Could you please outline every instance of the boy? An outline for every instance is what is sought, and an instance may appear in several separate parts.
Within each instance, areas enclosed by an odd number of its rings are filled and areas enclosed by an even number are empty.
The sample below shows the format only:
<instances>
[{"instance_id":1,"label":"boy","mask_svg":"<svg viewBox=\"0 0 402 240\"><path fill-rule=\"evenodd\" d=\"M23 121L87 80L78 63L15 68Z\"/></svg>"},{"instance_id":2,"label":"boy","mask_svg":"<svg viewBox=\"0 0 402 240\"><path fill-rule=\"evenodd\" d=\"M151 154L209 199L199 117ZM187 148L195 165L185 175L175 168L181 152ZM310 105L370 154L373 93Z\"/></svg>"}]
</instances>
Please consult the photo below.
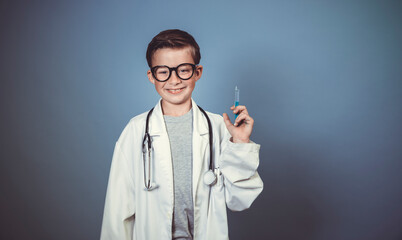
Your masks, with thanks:
<instances>
[{"instance_id":1,"label":"boy","mask_svg":"<svg viewBox=\"0 0 402 240\"><path fill-rule=\"evenodd\" d=\"M101 239L135 239L143 240L184 239L228 239L226 207L236 212L247 209L263 189L263 183L256 170L259 163L259 145L249 141L254 121L249 115L245 106L230 107L233 112L239 114L233 125L225 113L221 116L205 112L195 104L191 97L196 83L201 77L203 68L199 63L201 57L198 44L190 34L177 29L163 31L153 38L147 48L147 59L150 69L147 73L149 81L153 84L161 99L152 111L144 113L133 118L124 129L115 147L110 173L105 205L101 235Z\"/></svg>"}]
</instances>

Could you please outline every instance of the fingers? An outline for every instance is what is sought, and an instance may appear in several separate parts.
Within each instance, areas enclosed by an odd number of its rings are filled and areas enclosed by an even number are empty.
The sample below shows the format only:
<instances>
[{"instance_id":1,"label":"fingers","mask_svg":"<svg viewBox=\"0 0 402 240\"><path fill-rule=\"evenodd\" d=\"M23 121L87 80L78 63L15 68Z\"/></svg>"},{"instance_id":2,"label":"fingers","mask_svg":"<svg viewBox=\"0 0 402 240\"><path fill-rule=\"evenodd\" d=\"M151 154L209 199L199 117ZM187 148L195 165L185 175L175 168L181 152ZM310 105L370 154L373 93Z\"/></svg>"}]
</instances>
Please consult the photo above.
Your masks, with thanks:
<instances>
[{"instance_id":1,"label":"fingers","mask_svg":"<svg viewBox=\"0 0 402 240\"><path fill-rule=\"evenodd\" d=\"M254 122L253 118L251 118L248 114L243 111L244 112L241 112L235 120L234 125L235 126L239 126L243 121L246 124L251 124L251 126Z\"/></svg>"},{"instance_id":2,"label":"fingers","mask_svg":"<svg viewBox=\"0 0 402 240\"><path fill-rule=\"evenodd\" d=\"M240 112L246 112L244 113L248 114L247 108L243 105L236 106L236 108L234 105L229 109L233 110L233 113L238 114L242 113Z\"/></svg>"},{"instance_id":3,"label":"fingers","mask_svg":"<svg viewBox=\"0 0 402 240\"><path fill-rule=\"evenodd\" d=\"M233 124L233 126L237 127L243 123L248 124L246 125L251 124L252 127L254 122L253 118L250 117L247 109L246 106L243 105L235 106L234 105L229 108L233 111L233 113L238 115ZM228 124L231 124L229 117L228 118L227 114L224 114L225 123L228 127Z\"/></svg>"},{"instance_id":4,"label":"fingers","mask_svg":"<svg viewBox=\"0 0 402 240\"><path fill-rule=\"evenodd\" d=\"M239 126L244 120L247 124L250 120L250 119L252 120L251 116L250 118L247 109L244 105L240 105L235 107L234 104L231 108L232 111L233 109L233 113L238 115L236 119L235 118L234 126Z\"/></svg>"}]
</instances>

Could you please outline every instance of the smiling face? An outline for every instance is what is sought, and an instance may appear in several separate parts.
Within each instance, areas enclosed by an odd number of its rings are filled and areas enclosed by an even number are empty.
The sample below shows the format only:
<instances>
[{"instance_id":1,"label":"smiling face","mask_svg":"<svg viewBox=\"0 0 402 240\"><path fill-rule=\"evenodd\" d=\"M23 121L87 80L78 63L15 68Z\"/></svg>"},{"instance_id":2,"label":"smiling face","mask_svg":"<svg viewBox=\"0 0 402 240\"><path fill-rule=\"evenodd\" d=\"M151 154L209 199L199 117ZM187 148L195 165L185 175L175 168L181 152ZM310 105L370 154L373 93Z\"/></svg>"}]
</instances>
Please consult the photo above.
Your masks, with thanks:
<instances>
[{"instance_id":1,"label":"smiling face","mask_svg":"<svg viewBox=\"0 0 402 240\"><path fill-rule=\"evenodd\" d=\"M175 71L172 72L170 78L164 82L157 81L153 76L151 70L148 70L147 75L150 82L154 84L156 90L162 99L162 107L165 115L181 115L187 112L191 109L191 100L192 92L195 86L195 82L199 80L202 74L203 66L197 65L193 75L189 80L181 80ZM190 63L195 64L192 56L190 47L183 48L166 48L158 49L154 54L152 58L152 66L165 65L171 68L179 65L183 63Z\"/></svg>"}]
</instances>

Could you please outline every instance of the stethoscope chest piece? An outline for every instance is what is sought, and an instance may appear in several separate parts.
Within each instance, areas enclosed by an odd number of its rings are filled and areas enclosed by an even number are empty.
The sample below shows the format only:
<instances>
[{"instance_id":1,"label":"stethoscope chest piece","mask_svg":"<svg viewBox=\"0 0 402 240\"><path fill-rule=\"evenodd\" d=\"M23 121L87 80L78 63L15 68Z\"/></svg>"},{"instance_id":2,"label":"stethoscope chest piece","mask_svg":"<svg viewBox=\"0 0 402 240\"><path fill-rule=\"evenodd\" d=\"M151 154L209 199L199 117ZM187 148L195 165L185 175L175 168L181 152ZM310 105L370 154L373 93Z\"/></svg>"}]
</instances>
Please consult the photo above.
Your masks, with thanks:
<instances>
[{"instance_id":1,"label":"stethoscope chest piece","mask_svg":"<svg viewBox=\"0 0 402 240\"><path fill-rule=\"evenodd\" d=\"M203 179L205 184L209 186L210 186L214 185L217 181L217 179L216 175L212 170L208 170L208 171L204 173Z\"/></svg>"}]
</instances>

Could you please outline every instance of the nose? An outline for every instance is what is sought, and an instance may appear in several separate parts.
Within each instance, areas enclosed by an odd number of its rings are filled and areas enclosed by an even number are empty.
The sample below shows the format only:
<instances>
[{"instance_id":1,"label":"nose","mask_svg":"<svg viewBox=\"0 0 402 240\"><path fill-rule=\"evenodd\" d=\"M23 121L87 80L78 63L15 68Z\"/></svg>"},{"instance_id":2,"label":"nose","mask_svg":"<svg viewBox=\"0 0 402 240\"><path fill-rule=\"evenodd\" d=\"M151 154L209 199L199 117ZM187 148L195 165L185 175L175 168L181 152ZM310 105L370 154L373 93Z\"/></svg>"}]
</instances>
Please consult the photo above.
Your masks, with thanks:
<instances>
[{"instance_id":1,"label":"nose","mask_svg":"<svg viewBox=\"0 0 402 240\"><path fill-rule=\"evenodd\" d=\"M182 80L177 76L177 72L176 71L172 71L171 75L168 81L173 84L177 84L181 82Z\"/></svg>"}]
</instances>

